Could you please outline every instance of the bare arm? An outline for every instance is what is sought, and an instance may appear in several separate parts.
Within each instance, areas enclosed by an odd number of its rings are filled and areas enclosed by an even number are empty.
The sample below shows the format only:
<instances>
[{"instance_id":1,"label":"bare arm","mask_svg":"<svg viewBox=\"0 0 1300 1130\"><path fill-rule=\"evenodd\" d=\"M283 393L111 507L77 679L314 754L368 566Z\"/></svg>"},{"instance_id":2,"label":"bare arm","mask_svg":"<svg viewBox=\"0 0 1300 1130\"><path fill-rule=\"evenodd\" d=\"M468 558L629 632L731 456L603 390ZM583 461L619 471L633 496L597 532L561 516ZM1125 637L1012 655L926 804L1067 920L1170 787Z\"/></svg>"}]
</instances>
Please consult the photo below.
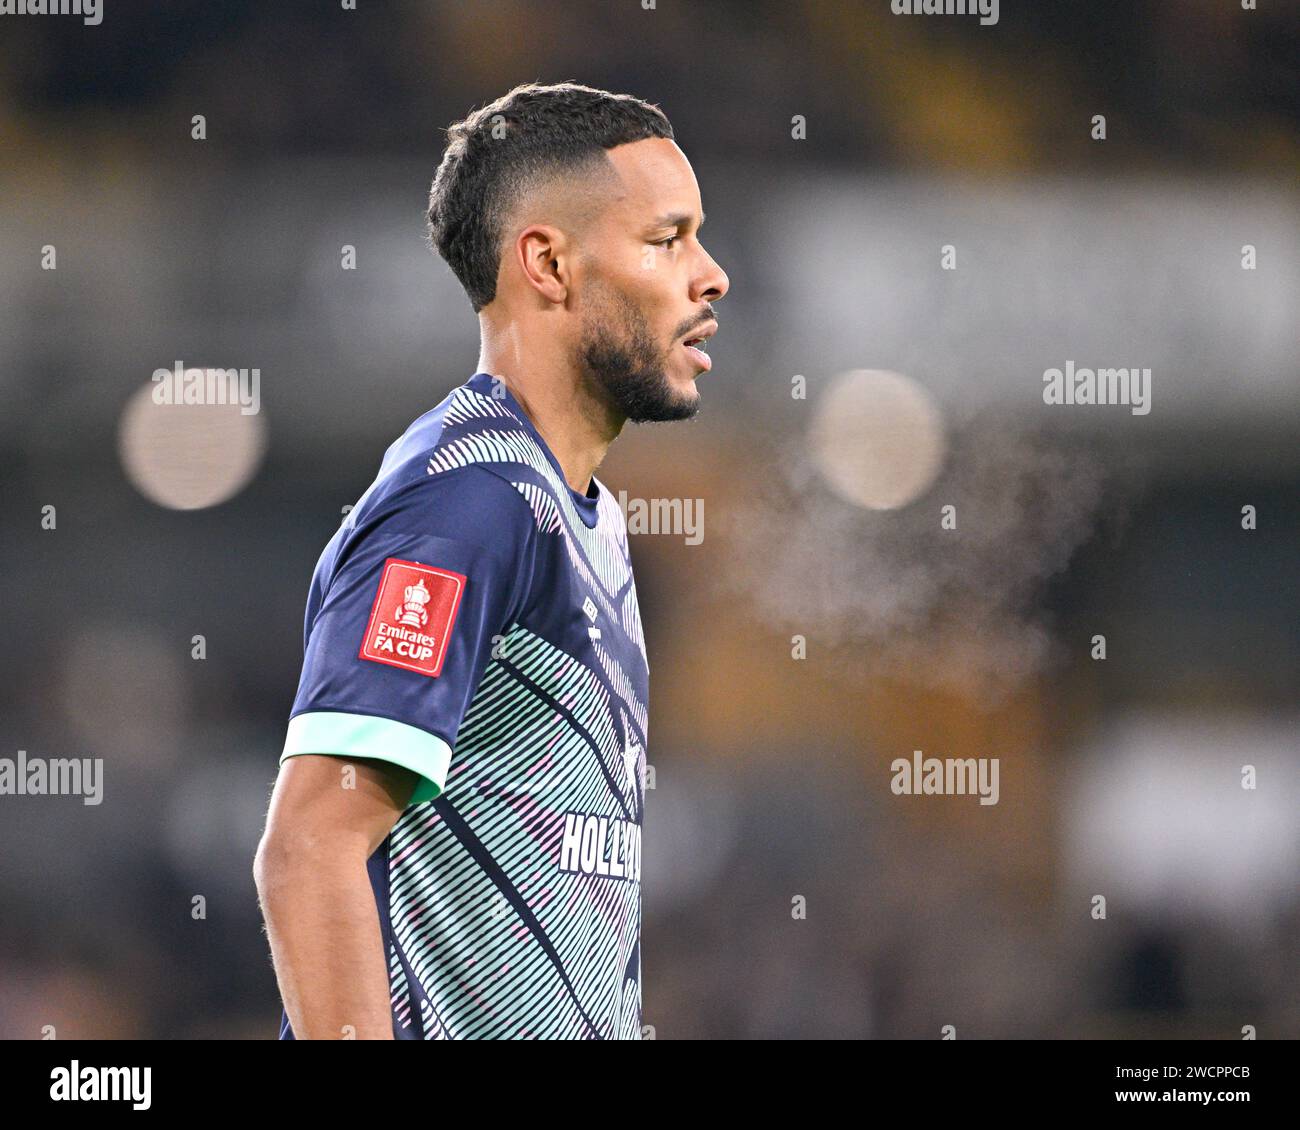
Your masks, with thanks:
<instances>
[{"instance_id":1,"label":"bare arm","mask_svg":"<svg viewBox=\"0 0 1300 1130\"><path fill-rule=\"evenodd\" d=\"M295 1036L300 1039L340 1039L350 1025L357 1039L393 1039L387 957L383 949L378 912L365 864L387 835L411 798L418 779L410 770L384 762L305 754L287 758L280 769L253 869L282 998ZM344 769L355 769L355 788L344 788Z\"/></svg>"}]
</instances>

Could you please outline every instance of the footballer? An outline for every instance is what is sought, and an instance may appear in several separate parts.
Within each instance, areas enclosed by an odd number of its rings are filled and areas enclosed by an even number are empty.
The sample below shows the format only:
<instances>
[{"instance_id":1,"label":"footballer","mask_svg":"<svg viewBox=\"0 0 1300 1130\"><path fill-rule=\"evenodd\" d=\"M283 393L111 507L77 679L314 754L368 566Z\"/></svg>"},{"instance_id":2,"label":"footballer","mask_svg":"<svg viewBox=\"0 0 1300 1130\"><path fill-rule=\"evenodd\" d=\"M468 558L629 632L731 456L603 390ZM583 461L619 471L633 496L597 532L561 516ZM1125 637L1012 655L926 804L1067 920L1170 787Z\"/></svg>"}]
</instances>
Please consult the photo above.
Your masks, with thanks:
<instances>
[{"instance_id":1,"label":"footballer","mask_svg":"<svg viewBox=\"0 0 1300 1130\"><path fill-rule=\"evenodd\" d=\"M648 668L624 516L595 471L626 422L685 420L699 409L696 380L711 364L703 346L718 327L712 304L727 293L728 277L699 242L704 213L695 176L661 110L633 97L567 83L522 85L452 126L427 209L430 240L460 281L479 319L481 346L475 374L407 428L318 560L307 599L302 670L254 872L283 1005L281 1039L641 1038L640 873L647 729Z\"/></svg>"}]
</instances>

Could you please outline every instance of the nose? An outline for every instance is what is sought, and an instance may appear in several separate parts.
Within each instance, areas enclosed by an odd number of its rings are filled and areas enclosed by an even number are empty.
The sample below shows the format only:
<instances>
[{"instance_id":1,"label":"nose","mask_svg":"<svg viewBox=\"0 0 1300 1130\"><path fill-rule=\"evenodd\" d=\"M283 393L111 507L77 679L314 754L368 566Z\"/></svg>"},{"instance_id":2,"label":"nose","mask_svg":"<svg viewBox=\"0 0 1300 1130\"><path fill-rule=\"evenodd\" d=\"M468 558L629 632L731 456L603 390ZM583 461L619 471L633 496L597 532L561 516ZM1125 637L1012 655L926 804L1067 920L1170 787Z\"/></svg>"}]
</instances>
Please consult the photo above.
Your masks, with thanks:
<instances>
[{"instance_id":1,"label":"nose","mask_svg":"<svg viewBox=\"0 0 1300 1130\"><path fill-rule=\"evenodd\" d=\"M730 288L727 273L701 248L704 260L704 269L698 273L692 284L691 297L694 302L711 302L722 298Z\"/></svg>"}]
</instances>

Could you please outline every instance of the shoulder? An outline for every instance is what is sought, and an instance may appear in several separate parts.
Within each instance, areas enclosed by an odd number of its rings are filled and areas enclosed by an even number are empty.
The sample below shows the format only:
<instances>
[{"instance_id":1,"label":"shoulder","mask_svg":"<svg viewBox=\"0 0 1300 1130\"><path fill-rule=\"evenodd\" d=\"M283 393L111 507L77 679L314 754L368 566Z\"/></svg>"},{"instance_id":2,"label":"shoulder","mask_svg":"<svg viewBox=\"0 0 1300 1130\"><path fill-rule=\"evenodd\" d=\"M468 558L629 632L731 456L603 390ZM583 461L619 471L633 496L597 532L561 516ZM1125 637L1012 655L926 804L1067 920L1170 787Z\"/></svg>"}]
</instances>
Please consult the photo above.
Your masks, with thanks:
<instances>
[{"instance_id":1,"label":"shoulder","mask_svg":"<svg viewBox=\"0 0 1300 1130\"><path fill-rule=\"evenodd\" d=\"M538 532L558 532L561 520L571 508L568 491L553 462L530 428L503 400L464 385L453 393L446 406L443 425L434 444L428 449L425 470L432 477L455 475L471 467L496 478L505 490L512 491L523 504ZM505 496L500 486L493 493Z\"/></svg>"},{"instance_id":2,"label":"shoulder","mask_svg":"<svg viewBox=\"0 0 1300 1130\"><path fill-rule=\"evenodd\" d=\"M509 480L523 469L536 469L545 462L544 456L525 425L500 398L468 386L461 386L453 391L441 407L441 428L428 450L427 469L431 475L447 473L466 466L481 466Z\"/></svg>"},{"instance_id":3,"label":"shoulder","mask_svg":"<svg viewBox=\"0 0 1300 1130\"><path fill-rule=\"evenodd\" d=\"M398 468L365 497L348 518L352 538L360 538L378 530L400 530L517 549L530 538L535 525L531 506L517 488L506 478L480 463L433 473L427 467L427 454L417 457Z\"/></svg>"}]
</instances>

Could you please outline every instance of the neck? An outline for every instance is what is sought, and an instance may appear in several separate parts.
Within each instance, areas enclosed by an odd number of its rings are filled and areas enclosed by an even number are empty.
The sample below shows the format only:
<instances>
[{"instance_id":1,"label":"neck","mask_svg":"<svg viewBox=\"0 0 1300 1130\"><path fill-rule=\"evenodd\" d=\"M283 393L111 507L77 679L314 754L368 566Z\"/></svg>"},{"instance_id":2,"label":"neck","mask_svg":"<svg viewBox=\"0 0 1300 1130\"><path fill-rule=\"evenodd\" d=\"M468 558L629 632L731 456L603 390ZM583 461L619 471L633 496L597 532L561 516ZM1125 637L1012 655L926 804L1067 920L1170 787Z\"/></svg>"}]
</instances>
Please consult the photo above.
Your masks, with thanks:
<instances>
[{"instance_id":1,"label":"neck","mask_svg":"<svg viewBox=\"0 0 1300 1130\"><path fill-rule=\"evenodd\" d=\"M589 492L591 479L614 439L619 435L625 420L601 398L552 334L525 336L516 324L496 328L481 316L482 345L476 370L499 378L517 401L560 464L569 487L583 495Z\"/></svg>"}]
</instances>

